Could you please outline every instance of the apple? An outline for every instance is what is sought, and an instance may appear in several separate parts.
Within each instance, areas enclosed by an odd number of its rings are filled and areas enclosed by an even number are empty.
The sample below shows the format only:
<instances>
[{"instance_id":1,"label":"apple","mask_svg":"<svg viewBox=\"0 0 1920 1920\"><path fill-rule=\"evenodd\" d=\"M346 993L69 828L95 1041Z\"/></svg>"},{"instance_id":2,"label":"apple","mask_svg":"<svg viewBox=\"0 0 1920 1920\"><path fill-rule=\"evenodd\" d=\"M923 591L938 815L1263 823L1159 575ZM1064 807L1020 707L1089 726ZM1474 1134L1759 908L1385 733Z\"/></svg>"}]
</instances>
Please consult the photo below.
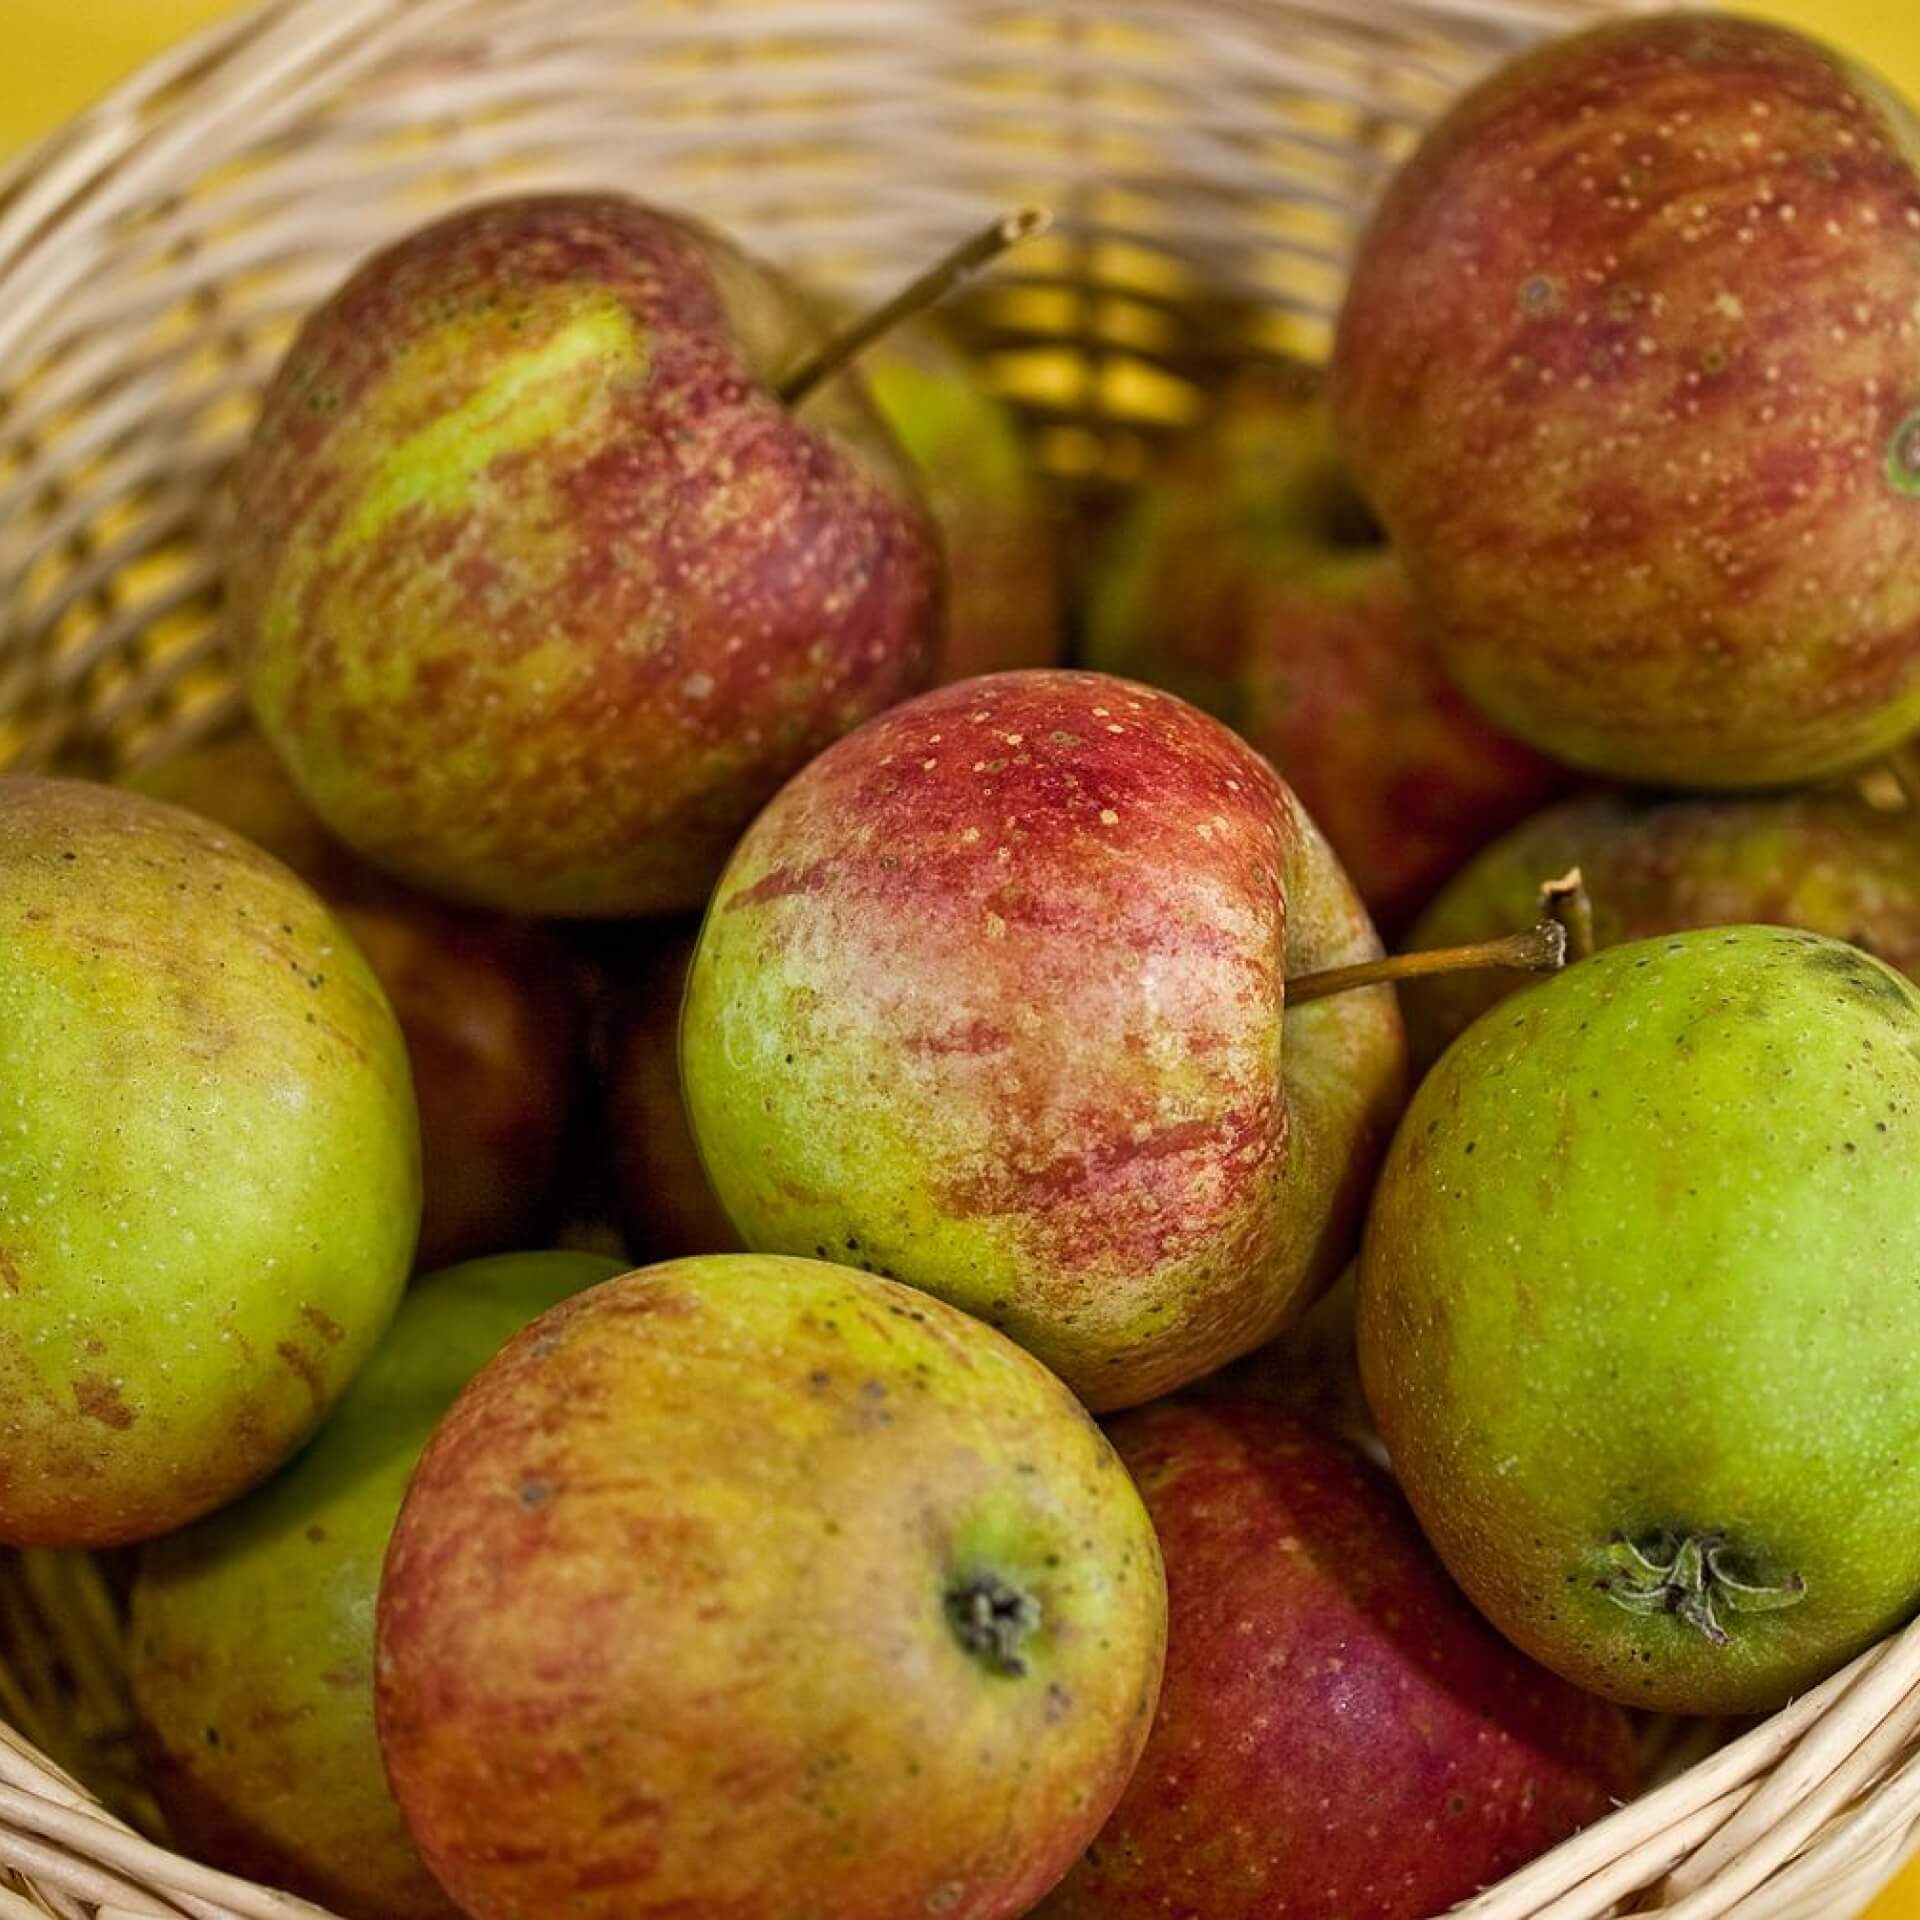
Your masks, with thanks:
<instances>
[{"instance_id":1,"label":"apple","mask_svg":"<svg viewBox=\"0 0 1920 1920\"><path fill-rule=\"evenodd\" d=\"M375 1732L373 1701L374 1613L382 1562L412 1469L440 1416L479 1366L540 1311L623 1270L620 1263L575 1252L500 1256L428 1276L411 1289L390 1330L319 1435L286 1469L242 1500L141 1550L130 1596L129 1678L149 1756L147 1770L175 1843L206 1863L324 1902L349 1920L456 1920L457 1910L420 1861L387 1786Z\"/></svg>"},{"instance_id":2,"label":"apple","mask_svg":"<svg viewBox=\"0 0 1920 1920\"><path fill-rule=\"evenodd\" d=\"M1365 1394L1421 1526L1468 1595L1515 1644L1578 1685L1654 1710L1714 1714L1770 1711L1912 1617L1920 1601L1920 1378L1911 1361L1920 1339L1920 988L1855 947L1800 929L1748 926L1692 930L1605 948L1506 1002L1471 1026L1424 1079L1400 1128L1370 1207L1359 1286L1358 1349Z\"/></svg>"},{"instance_id":3,"label":"apple","mask_svg":"<svg viewBox=\"0 0 1920 1920\"><path fill-rule=\"evenodd\" d=\"M139 770L125 784L229 826L285 862L325 898L381 980L407 1043L420 1119L424 1200L416 1262L424 1269L537 1243L553 1224L562 1158L584 1081L585 1013L574 960L548 932L525 922L453 908L402 886L366 865L327 834L259 733L250 730Z\"/></svg>"},{"instance_id":4,"label":"apple","mask_svg":"<svg viewBox=\"0 0 1920 1920\"><path fill-rule=\"evenodd\" d=\"M1467 857L1567 784L1564 772L1488 724L1444 676L1413 605L1404 572L1333 448L1324 397L1305 370L1242 375L1203 429L1178 446L1110 537L1091 585L1084 650L1085 664L1170 688L1226 721L1272 760L1320 825L1384 935L1392 939Z\"/></svg>"},{"instance_id":5,"label":"apple","mask_svg":"<svg viewBox=\"0 0 1920 1920\"><path fill-rule=\"evenodd\" d=\"M680 1013L698 925L661 930L648 926L626 942L609 967L615 979L606 1086L605 1124L613 1163L613 1184L626 1244L636 1259L647 1262L742 1250L740 1239L713 1191L687 1119L679 1063Z\"/></svg>"},{"instance_id":6,"label":"apple","mask_svg":"<svg viewBox=\"0 0 1920 1920\"><path fill-rule=\"evenodd\" d=\"M285 868L230 832L173 807L100 784L15 775L0 782L0 1260L1 1544L110 1547L163 1534L236 1497L282 1462L321 1424L387 1327L409 1274L420 1210L417 1122L402 1037L373 973L321 901Z\"/></svg>"},{"instance_id":7,"label":"apple","mask_svg":"<svg viewBox=\"0 0 1920 1920\"><path fill-rule=\"evenodd\" d=\"M429 1866L471 1920L618 1920L644 1913L694 1920L813 1914L844 1920L1015 1920L1058 1880L1113 1806L1147 1737L1164 1654L1165 1590L1154 1535L1127 1473L1074 1398L1032 1359L981 1323L910 1289L828 1263L738 1254L671 1263L618 1278L546 1313L481 1371L437 1430L411 1483L385 1566L378 1611L377 1726L394 1792Z\"/></svg>"},{"instance_id":8,"label":"apple","mask_svg":"<svg viewBox=\"0 0 1920 1920\"><path fill-rule=\"evenodd\" d=\"M940 625L940 548L905 461L852 378L829 379L795 412L769 383L804 359L820 337L805 301L786 281L705 229L630 199L581 194L498 201L450 215L376 256L308 320L279 371L231 485L230 624L241 674L258 721L327 827L380 867L459 901L531 914L623 917L699 907L739 831L787 776L854 724L926 682Z\"/></svg>"},{"instance_id":9,"label":"apple","mask_svg":"<svg viewBox=\"0 0 1920 1920\"><path fill-rule=\"evenodd\" d=\"M1223 726L1172 696L1100 674L1048 670L994 676L926 694L869 724L812 763L754 823L719 884L692 965L681 1031L685 1094L698 1148L726 1213L750 1247L858 1263L931 1291L1009 1331L1098 1410L1154 1398L1268 1340L1331 1282L1352 1250L1360 1208L1402 1096L1403 1042L1392 994L1377 987L1287 1012L1287 977L1379 954L1370 923L1323 839L1269 763Z\"/></svg>"},{"instance_id":10,"label":"apple","mask_svg":"<svg viewBox=\"0 0 1920 1920\"><path fill-rule=\"evenodd\" d=\"M1044 497L1011 411L936 319L924 318L898 328L864 352L859 364L875 406L914 463L948 555L948 614L934 678L945 683L1005 670L1056 665L1064 655L1067 636L1061 561L1064 527Z\"/></svg>"},{"instance_id":11,"label":"apple","mask_svg":"<svg viewBox=\"0 0 1920 1920\"><path fill-rule=\"evenodd\" d=\"M1635 780L1724 789L1795 783L1862 763L1920 726L1920 423L1914 369L1920 314L1920 128L1883 82L1794 31L1734 16L1663 13L1609 23L1522 56L1469 94L1435 125L1393 184L1360 245L1338 330L1330 385L1338 438L1402 558L1446 669L1496 723L1578 767Z\"/></svg>"},{"instance_id":12,"label":"apple","mask_svg":"<svg viewBox=\"0 0 1920 1920\"><path fill-rule=\"evenodd\" d=\"M1411 946L1439 948L1497 933L1533 917L1541 883L1578 866L1591 899L1595 940L1604 946L1680 930L1735 923L1770 923L1801 927L1850 941L1912 976L1920 976L1920 818L1908 809L1880 810L1851 789L1819 792L1703 799L1594 794L1546 810L1485 851L1454 880L1413 929ZM1414 1060L1428 1065L1469 1022L1512 990L1513 976L1484 972L1410 981L1400 988Z\"/></svg>"},{"instance_id":13,"label":"apple","mask_svg":"<svg viewBox=\"0 0 1920 1920\"><path fill-rule=\"evenodd\" d=\"M1346 1445L1257 1402L1173 1400L1118 1416L1108 1434L1136 1480L1163 1547L1169 1598L1169 1644L1160 1708L1139 1767L1106 1827L1035 1920L1162 1920L1171 1913L1214 1920L1270 1920L1279 1914L1339 1915L1344 1920L1425 1920L1516 1869L1629 1795L1636 1779L1633 1740L1625 1712L1556 1680L1498 1638L1450 1582L1388 1478Z\"/></svg>"}]
</instances>

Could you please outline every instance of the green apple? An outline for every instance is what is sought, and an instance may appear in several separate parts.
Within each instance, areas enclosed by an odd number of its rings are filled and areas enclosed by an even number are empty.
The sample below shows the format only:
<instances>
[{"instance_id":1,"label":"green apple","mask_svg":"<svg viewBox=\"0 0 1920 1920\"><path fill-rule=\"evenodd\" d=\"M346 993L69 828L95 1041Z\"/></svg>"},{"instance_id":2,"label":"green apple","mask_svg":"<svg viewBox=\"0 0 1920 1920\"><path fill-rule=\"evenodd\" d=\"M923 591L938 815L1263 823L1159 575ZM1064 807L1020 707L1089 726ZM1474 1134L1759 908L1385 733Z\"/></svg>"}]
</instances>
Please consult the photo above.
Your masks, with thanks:
<instances>
[{"instance_id":1,"label":"green apple","mask_svg":"<svg viewBox=\"0 0 1920 1920\"><path fill-rule=\"evenodd\" d=\"M1426 1077L1397 1135L1370 1212L1359 1288L1358 1341L1363 1383L1398 1475L1427 1533L1470 1596L1522 1648L1576 1683L1636 1705L1689 1713L1759 1712L1777 1706L1910 1617L1920 1597L1920 1205L1920 989L1855 947L1798 929L1704 929L1609 948L1503 1003L1470 1027Z\"/></svg>"},{"instance_id":2,"label":"green apple","mask_svg":"<svg viewBox=\"0 0 1920 1920\"><path fill-rule=\"evenodd\" d=\"M10 1545L101 1546L139 1540L180 1526L260 1481L318 1426L387 1327L408 1275L420 1216L418 1128L403 1039L376 979L339 923L291 872L232 833L169 806L93 783L9 776L0 787L0 1400L7 1410L0 1459L0 1540Z\"/></svg>"},{"instance_id":3,"label":"green apple","mask_svg":"<svg viewBox=\"0 0 1920 1920\"><path fill-rule=\"evenodd\" d=\"M936 681L955 681L993 672L1059 664L1067 641L1061 558L1065 529L1042 492L1012 412L937 321L923 319L901 326L863 353L859 364L875 407L914 463L946 549L948 568L947 625L935 672Z\"/></svg>"},{"instance_id":4,"label":"green apple","mask_svg":"<svg viewBox=\"0 0 1920 1920\"><path fill-rule=\"evenodd\" d=\"M539 1312L623 1270L619 1262L576 1253L535 1253L478 1261L421 1280L323 1432L282 1473L238 1503L143 1549L131 1594L130 1675L136 1706L156 1759L150 1773L176 1841L199 1859L322 1902L352 1920L453 1920L458 1911L421 1863L386 1784L373 1723L374 1614L381 1566L410 1476L435 1424L474 1372Z\"/></svg>"}]
</instances>

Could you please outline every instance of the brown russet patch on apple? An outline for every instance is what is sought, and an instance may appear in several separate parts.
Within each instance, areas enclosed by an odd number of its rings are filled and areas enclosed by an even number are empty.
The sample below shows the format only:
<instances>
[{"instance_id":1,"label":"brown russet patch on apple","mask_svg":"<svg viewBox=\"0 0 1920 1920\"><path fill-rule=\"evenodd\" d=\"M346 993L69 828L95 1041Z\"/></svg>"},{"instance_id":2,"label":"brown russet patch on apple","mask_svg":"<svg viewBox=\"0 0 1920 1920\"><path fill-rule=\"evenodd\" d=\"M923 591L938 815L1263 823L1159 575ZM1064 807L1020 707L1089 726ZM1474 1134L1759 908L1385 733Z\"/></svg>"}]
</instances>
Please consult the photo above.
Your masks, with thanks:
<instances>
[{"instance_id":1,"label":"brown russet patch on apple","mask_svg":"<svg viewBox=\"0 0 1920 1920\"><path fill-rule=\"evenodd\" d=\"M327 1401L327 1386L323 1368L317 1360L296 1342L285 1340L276 1343L275 1351L283 1365L301 1380L311 1395L316 1408L323 1408Z\"/></svg>"},{"instance_id":2,"label":"brown russet patch on apple","mask_svg":"<svg viewBox=\"0 0 1920 1920\"><path fill-rule=\"evenodd\" d=\"M797 870L776 868L748 887L729 895L725 904L727 912L737 911L784 898L821 891L832 877L829 862L819 861Z\"/></svg>"},{"instance_id":3,"label":"brown russet patch on apple","mask_svg":"<svg viewBox=\"0 0 1920 1920\"><path fill-rule=\"evenodd\" d=\"M125 1431L136 1423L139 1413L125 1402L119 1382L97 1374L88 1373L76 1376L72 1384L75 1403L82 1416L118 1431Z\"/></svg>"},{"instance_id":4,"label":"brown russet patch on apple","mask_svg":"<svg viewBox=\"0 0 1920 1920\"><path fill-rule=\"evenodd\" d=\"M328 1346L338 1345L345 1336L345 1330L337 1321L320 1309L307 1303L300 1310L303 1321L316 1332Z\"/></svg>"},{"instance_id":5,"label":"brown russet patch on apple","mask_svg":"<svg viewBox=\"0 0 1920 1920\"><path fill-rule=\"evenodd\" d=\"M15 1259L4 1247L0 1247L0 1286L10 1293L17 1294L22 1290L23 1282L21 1271Z\"/></svg>"}]
</instances>

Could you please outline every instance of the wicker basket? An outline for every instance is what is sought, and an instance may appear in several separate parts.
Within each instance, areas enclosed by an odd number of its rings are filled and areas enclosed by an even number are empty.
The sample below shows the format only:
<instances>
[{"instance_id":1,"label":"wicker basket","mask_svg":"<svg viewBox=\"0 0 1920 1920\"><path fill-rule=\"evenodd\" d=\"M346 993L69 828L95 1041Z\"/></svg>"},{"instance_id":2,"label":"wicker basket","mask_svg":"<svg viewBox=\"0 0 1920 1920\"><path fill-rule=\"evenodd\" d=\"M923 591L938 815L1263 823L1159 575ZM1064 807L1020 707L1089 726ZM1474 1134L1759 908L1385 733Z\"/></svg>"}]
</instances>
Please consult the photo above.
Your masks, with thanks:
<instances>
[{"instance_id":1,"label":"wicker basket","mask_svg":"<svg viewBox=\"0 0 1920 1920\"><path fill-rule=\"evenodd\" d=\"M962 300L956 319L996 382L1026 413L1036 462L1075 500L1098 503L1128 485L1156 436L1186 421L1223 358L1323 352L1357 220L1384 173L1461 84L1520 43L1611 10L1600 0L624 0L282 0L185 45L0 178L0 762L106 773L203 738L232 715L208 506L262 383L299 317L373 245L455 201L497 191L611 183L702 213L841 296L871 299L999 207L1037 199L1056 210L1058 227ZM1665 1783L1470 1905L1485 1920L1639 1911L1831 1920L1858 1910L1920 1838L1920 1626L1752 1730L1668 1728ZM73 1556L0 1556L0 1808L0 1916L312 1916L317 1910L167 1852L132 1767L111 1569Z\"/></svg>"}]
</instances>

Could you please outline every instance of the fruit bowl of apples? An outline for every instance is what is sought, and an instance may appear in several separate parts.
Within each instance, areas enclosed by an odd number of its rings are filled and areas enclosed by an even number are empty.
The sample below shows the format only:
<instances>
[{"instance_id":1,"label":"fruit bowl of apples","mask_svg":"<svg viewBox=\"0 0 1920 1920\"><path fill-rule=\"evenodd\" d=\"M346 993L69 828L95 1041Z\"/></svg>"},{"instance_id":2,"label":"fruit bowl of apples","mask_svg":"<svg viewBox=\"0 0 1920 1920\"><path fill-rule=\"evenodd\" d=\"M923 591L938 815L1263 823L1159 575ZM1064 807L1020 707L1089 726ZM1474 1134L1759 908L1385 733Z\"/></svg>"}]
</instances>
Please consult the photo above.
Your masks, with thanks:
<instances>
[{"instance_id":1,"label":"fruit bowl of apples","mask_svg":"<svg viewBox=\"0 0 1920 1920\"><path fill-rule=\"evenodd\" d=\"M0 182L0 1914L340 1920L1044 1920L1839 1915L1858 1910L1920 1832L1920 775L1920 122L1880 79L1799 36L1730 17L1526 0L1328 4L288 0L183 47Z\"/></svg>"}]
</instances>

